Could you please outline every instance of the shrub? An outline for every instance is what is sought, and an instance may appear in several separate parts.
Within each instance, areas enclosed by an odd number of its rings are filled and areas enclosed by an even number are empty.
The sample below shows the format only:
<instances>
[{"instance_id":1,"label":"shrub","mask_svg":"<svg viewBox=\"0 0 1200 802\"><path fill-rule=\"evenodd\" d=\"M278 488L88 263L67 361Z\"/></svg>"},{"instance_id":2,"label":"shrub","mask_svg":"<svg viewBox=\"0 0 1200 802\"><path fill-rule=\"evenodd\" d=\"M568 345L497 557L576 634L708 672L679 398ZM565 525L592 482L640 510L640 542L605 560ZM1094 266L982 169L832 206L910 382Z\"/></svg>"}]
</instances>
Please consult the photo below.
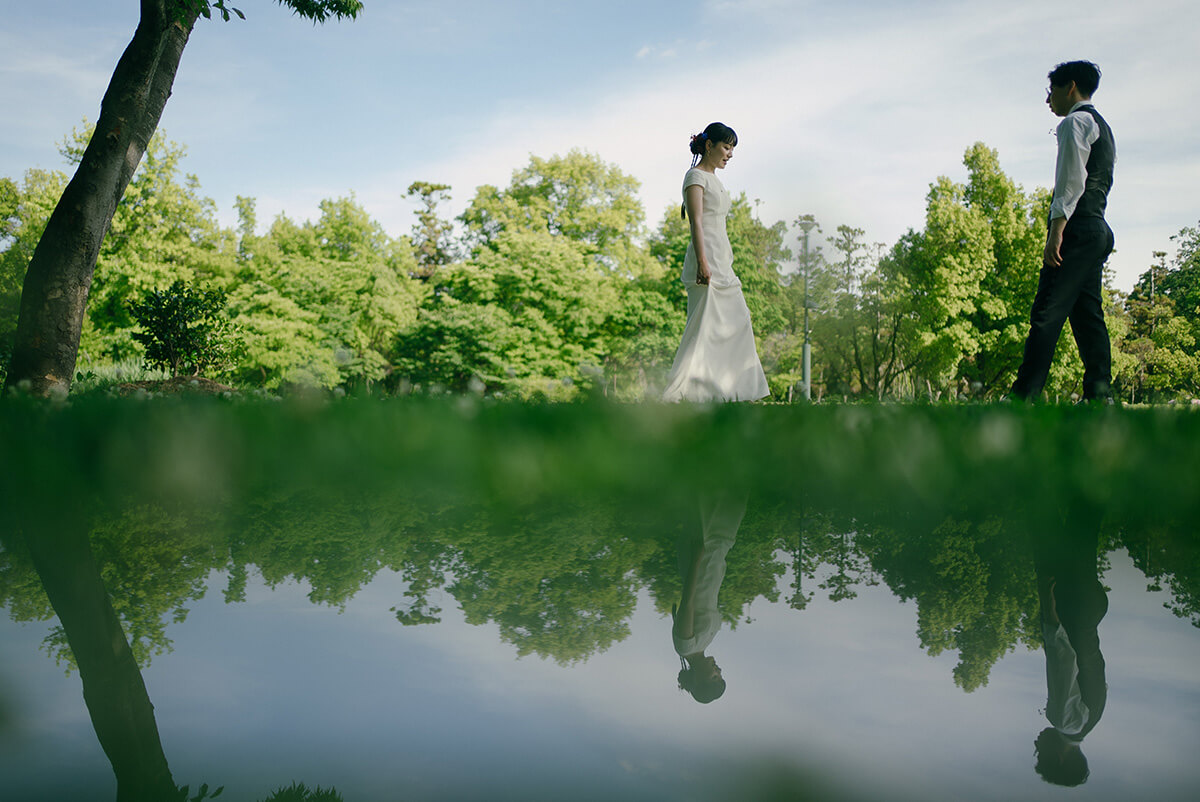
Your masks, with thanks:
<instances>
[{"instance_id":1,"label":"shrub","mask_svg":"<svg viewBox=\"0 0 1200 802\"><path fill-rule=\"evenodd\" d=\"M139 301L130 302L130 313L143 330L132 333L133 338L145 347L147 364L167 370L172 377L182 374L199 375L205 371L226 372L234 366L241 346L241 338L224 313L226 298L224 291L214 289L192 288L179 279L168 290L152 290Z\"/></svg>"}]
</instances>

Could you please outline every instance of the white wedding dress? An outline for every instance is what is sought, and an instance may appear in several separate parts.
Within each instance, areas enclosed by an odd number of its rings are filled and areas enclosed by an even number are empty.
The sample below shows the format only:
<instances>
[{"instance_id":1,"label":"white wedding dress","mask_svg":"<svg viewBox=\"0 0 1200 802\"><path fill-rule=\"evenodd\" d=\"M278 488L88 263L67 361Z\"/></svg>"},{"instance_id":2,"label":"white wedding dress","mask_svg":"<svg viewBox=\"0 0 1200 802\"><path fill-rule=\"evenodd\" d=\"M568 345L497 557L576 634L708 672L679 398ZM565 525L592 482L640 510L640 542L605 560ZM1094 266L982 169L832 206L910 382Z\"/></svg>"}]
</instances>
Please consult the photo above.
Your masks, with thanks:
<instances>
[{"instance_id":1,"label":"white wedding dress","mask_svg":"<svg viewBox=\"0 0 1200 802\"><path fill-rule=\"evenodd\" d=\"M685 176L683 187L685 198L688 186L699 185L703 188L703 211L701 219L706 257L712 274L708 286L696 285L697 265L694 243L689 244L681 277L688 293L687 318L682 340L667 378L663 401L750 401L769 396L769 389L757 353L750 315L739 280L732 270L733 254L726 231L726 218L731 206L729 193L714 174L693 167Z\"/></svg>"}]
</instances>

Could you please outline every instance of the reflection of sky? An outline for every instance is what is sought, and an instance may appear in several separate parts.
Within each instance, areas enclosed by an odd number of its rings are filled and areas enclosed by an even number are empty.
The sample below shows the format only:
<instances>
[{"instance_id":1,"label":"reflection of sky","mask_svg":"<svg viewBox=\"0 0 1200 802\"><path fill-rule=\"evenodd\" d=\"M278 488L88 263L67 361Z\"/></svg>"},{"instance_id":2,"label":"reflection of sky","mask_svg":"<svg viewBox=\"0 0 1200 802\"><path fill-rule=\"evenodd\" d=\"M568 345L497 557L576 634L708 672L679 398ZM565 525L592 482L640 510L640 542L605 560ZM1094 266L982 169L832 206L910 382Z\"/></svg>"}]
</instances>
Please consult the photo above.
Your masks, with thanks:
<instances>
[{"instance_id":1,"label":"reflection of sky","mask_svg":"<svg viewBox=\"0 0 1200 802\"><path fill-rule=\"evenodd\" d=\"M1014 651L993 668L988 686L968 695L952 685L953 653L930 659L916 643L915 606L897 602L885 588L862 588L857 599L833 604L816 597L803 613L760 601L749 609L753 621L719 633L711 649L730 684L724 698L702 707L674 687L678 663L670 644L669 625L643 596L626 640L580 666L567 668L533 657L517 660L493 626L467 627L450 600L441 625L402 628L388 610L402 600L403 584L388 573L360 592L343 613L310 604L298 584L270 591L252 580L245 604L224 605L219 577L185 622L169 628L176 651L156 658L144 674L176 782L226 784L225 800L255 800L294 780L338 788L346 800L466 798L492 788L492 798L672 799L718 797L735 767L777 761L799 771L811 766L830 783L874 799L1053 799L1066 793L1043 783L1032 771L1033 738L1044 725L1044 662L1040 652ZM1110 611L1100 628L1110 690L1105 717L1084 744L1092 772L1087 799L1185 799L1200 782L1195 756L1200 750L1200 632L1161 608L1165 595L1144 593L1145 581L1124 555L1112 556ZM112 798L116 786L85 715L77 674L67 677L37 648L46 626L12 624L0 620L0 686L21 721L0 738L0 775L15 799ZM100 793L72 795L73 781Z\"/></svg>"}]
</instances>

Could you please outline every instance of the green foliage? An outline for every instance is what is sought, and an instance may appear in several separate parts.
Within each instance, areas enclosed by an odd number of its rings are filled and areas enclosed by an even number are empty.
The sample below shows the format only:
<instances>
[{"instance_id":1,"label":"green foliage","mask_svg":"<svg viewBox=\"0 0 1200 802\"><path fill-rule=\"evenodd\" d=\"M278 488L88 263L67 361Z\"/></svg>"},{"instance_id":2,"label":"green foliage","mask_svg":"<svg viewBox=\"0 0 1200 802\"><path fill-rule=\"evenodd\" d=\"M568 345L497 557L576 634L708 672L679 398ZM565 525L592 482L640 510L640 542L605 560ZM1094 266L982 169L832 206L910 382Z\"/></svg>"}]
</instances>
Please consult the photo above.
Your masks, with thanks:
<instances>
[{"instance_id":1,"label":"green foliage","mask_svg":"<svg viewBox=\"0 0 1200 802\"><path fill-rule=\"evenodd\" d=\"M293 300L282 295L276 287L266 282L256 281L241 284L230 295L229 310L234 322L244 332L245 354L234 375L239 382L272 389L285 383L317 387L335 387L342 381L335 345L319 325L321 313L303 308Z\"/></svg>"},{"instance_id":2,"label":"green foliage","mask_svg":"<svg viewBox=\"0 0 1200 802\"><path fill-rule=\"evenodd\" d=\"M232 14L244 20L245 16L239 9L226 5L225 0L177 0L176 13L176 19L182 22L194 19L198 16L202 16L207 19L211 19L214 10L227 22L231 19Z\"/></svg>"},{"instance_id":3,"label":"green foliage","mask_svg":"<svg viewBox=\"0 0 1200 802\"><path fill-rule=\"evenodd\" d=\"M19 194L17 186L10 178L0 178L0 242L7 246L16 226L17 220L16 215L19 202Z\"/></svg>"},{"instance_id":4,"label":"green foliage","mask_svg":"<svg viewBox=\"0 0 1200 802\"><path fill-rule=\"evenodd\" d=\"M965 188L941 177L931 188L927 201L926 229L922 232L909 232L896 247L892 261L898 275L911 290L914 301L911 316L912 325L906 333L909 347L917 354L917 378L940 388L952 383L962 359L974 356L979 350L978 332L973 319L978 310L981 281L993 262L993 242L983 213L965 205Z\"/></svg>"},{"instance_id":5,"label":"green foliage","mask_svg":"<svg viewBox=\"0 0 1200 802\"><path fill-rule=\"evenodd\" d=\"M362 9L361 0L278 0L280 4L293 10L298 16L318 22L323 22L332 17L340 19L347 18L355 18ZM230 5L224 0L174 0L172 7L175 19L182 23L188 23L201 16L211 20L214 11L227 23L233 15L244 20L245 16L241 10Z\"/></svg>"},{"instance_id":6,"label":"green foliage","mask_svg":"<svg viewBox=\"0 0 1200 802\"><path fill-rule=\"evenodd\" d=\"M201 195L198 178L180 174L185 148L159 132L154 135L117 209L98 256L80 346L82 364L89 367L142 356L143 351L134 335L135 323L130 313L130 301L177 282L212 285L216 289L225 289L234 265L235 243L232 234L217 226L215 204ZM64 140L59 150L70 165L77 165L95 127L87 122Z\"/></svg>"},{"instance_id":7,"label":"green foliage","mask_svg":"<svg viewBox=\"0 0 1200 802\"><path fill-rule=\"evenodd\" d=\"M440 385L457 392L468 391L474 384L487 391L514 392L523 395L567 381L574 386L588 386L593 380L586 367L602 363L602 327L615 299L612 278L587 257L583 247L572 241L530 229L498 233L492 248L481 251L472 261L443 270L434 277L438 289L427 299L417 326L399 337L397 369L411 381L425 386Z\"/></svg>"},{"instance_id":8,"label":"green foliage","mask_svg":"<svg viewBox=\"0 0 1200 802\"><path fill-rule=\"evenodd\" d=\"M643 560L654 544L611 537L618 527L619 511L605 504L550 510L540 507L502 518L499 526L473 522L458 539L455 578L448 590L460 603L468 623L477 625L492 621L499 625L501 638L517 647L517 655L536 654L567 664L579 662L629 636L628 621L636 605L639 582L629 569Z\"/></svg>"},{"instance_id":9,"label":"green foliage","mask_svg":"<svg viewBox=\"0 0 1200 802\"><path fill-rule=\"evenodd\" d=\"M1179 314L1195 323L1200 317L1200 225L1190 227L1186 227L1170 238L1180 243L1171 268L1158 282L1158 290L1173 301Z\"/></svg>"},{"instance_id":10,"label":"green foliage","mask_svg":"<svg viewBox=\"0 0 1200 802\"><path fill-rule=\"evenodd\" d=\"M1184 400L1200 396L1200 229L1186 227L1171 239L1180 241L1180 247L1169 265L1166 252L1155 252L1157 262L1144 273L1128 297L1123 299L1123 310L1127 316L1125 336L1119 341L1114 338L1118 352L1132 366L1119 376L1119 389L1131 399Z\"/></svg>"},{"instance_id":11,"label":"green foliage","mask_svg":"<svg viewBox=\"0 0 1200 802\"><path fill-rule=\"evenodd\" d=\"M66 175L57 171L27 170L20 185L8 179L0 179L0 359L6 367L7 359L2 357L11 350L16 329L22 287L29 261L53 210L67 183Z\"/></svg>"},{"instance_id":12,"label":"green foliage","mask_svg":"<svg viewBox=\"0 0 1200 802\"><path fill-rule=\"evenodd\" d=\"M418 197L422 206L417 212L418 223L414 225L412 238L414 254L418 266L417 277L427 279L435 268L449 264L454 260L456 249L451 237L453 229L452 224L438 215L437 205L449 200L449 185L417 181L410 185L406 193L408 197Z\"/></svg>"},{"instance_id":13,"label":"green foliage","mask_svg":"<svg viewBox=\"0 0 1200 802\"><path fill-rule=\"evenodd\" d=\"M954 670L954 682L968 692L987 685L991 666L1020 643L1033 648L1040 644L1037 598L1031 551L1022 545L1023 532L1005 530L1002 520L966 520L950 516L927 533L917 529L879 529L865 538L864 549L885 580L903 599L916 599L918 611L917 635L922 645L933 657L949 649L960 653L960 661Z\"/></svg>"},{"instance_id":14,"label":"green foliage","mask_svg":"<svg viewBox=\"0 0 1200 802\"><path fill-rule=\"evenodd\" d=\"M637 343L643 323L675 333L675 325L661 322L670 308L663 298L662 271L637 243L644 214L636 198L637 182L592 155L573 150L567 157L532 158L529 167L517 171L509 188L481 187L463 216L473 257L464 262L442 266L430 279L435 291L424 300L418 320L398 337L396 369L410 384L462 392L473 390L526 397L569 398L598 383L602 369L608 371L605 386L625 387L629 376L641 377L670 357L678 338L658 335ZM415 191L430 198L438 186L414 185ZM429 221L421 227L436 231L437 225ZM429 243L433 233L417 238Z\"/></svg>"},{"instance_id":15,"label":"green foliage","mask_svg":"<svg viewBox=\"0 0 1200 802\"><path fill-rule=\"evenodd\" d=\"M554 156L548 159L532 157L528 166L515 171L509 188L502 190L487 185L479 187L474 198L461 217L469 232L468 240L474 253L485 247L491 247L502 232L509 229L539 231L563 237L584 246L584 253L596 256L606 267L617 272L633 272L623 256L629 243L640 235L645 215L636 195L640 183L597 156L573 149L567 156Z\"/></svg>"},{"instance_id":16,"label":"green foliage","mask_svg":"<svg viewBox=\"0 0 1200 802\"><path fill-rule=\"evenodd\" d=\"M24 263L18 263L19 257L13 247L18 238L18 233L22 223L19 213L21 202L21 191L11 179L0 177L0 366L6 365L19 305L19 301L24 272Z\"/></svg>"},{"instance_id":17,"label":"green foliage","mask_svg":"<svg viewBox=\"0 0 1200 802\"><path fill-rule=\"evenodd\" d=\"M636 194L639 182L594 155L572 150L566 157L532 158L528 167L515 171L508 189L482 186L461 218L466 228L466 247L474 255L466 264L489 269L501 266L488 253L500 254L502 265L519 262L527 281L544 271L545 283L561 280L572 307L565 314L553 309L544 324L525 309L542 301L534 289L513 320L504 319L515 310L504 305L479 308L485 329L471 334L463 330L474 306L449 305L443 311L434 306L413 333L420 342L436 341L436 328L444 322L451 338L470 349L462 361L447 348L437 347L436 362L457 364L450 375L436 373L427 379L446 387L461 387L475 376L489 391L514 392L523 397L573 398L579 386L603 385L604 392L630 400L658 394L683 328L683 291L669 276L674 269L653 258L642 241L644 213ZM430 347L409 348L407 339L401 350L412 354L405 362L406 373ZM528 343L500 360L487 355L511 342ZM535 243L549 241L564 243L553 249ZM575 255L553 254L568 248Z\"/></svg>"},{"instance_id":18,"label":"green foliage","mask_svg":"<svg viewBox=\"0 0 1200 802\"><path fill-rule=\"evenodd\" d=\"M1147 590L1159 591L1169 587L1170 595L1164 605L1177 616L1191 621L1194 626L1200 627L1200 543L1195 536L1195 530L1182 525L1159 525L1139 527L1125 527L1120 530L1117 544L1126 548L1137 567L1145 574L1148 581Z\"/></svg>"},{"instance_id":19,"label":"green foliage","mask_svg":"<svg viewBox=\"0 0 1200 802\"><path fill-rule=\"evenodd\" d=\"M859 395L880 400L892 394L896 384L910 369L901 346L901 324L911 305L911 298L902 292L903 281L889 281L882 271L882 244L872 248L864 242L865 230L842 225L837 227L837 236L831 243L838 256L838 262L828 264L822 256L814 267L812 282L815 297L822 299L824 308L817 317L819 355L824 391L844 396Z\"/></svg>"},{"instance_id":20,"label":"green foliage","mask_svg":"<svg viewBox=\"0 0 1200 802\"><path fill-rule=\"evenodd\" d=\"M224 312L226 297L224 291L191 287L177 280L169 289L152 291L130 304L130 313L142 330L134 332L133 338L145 348L146 360L150 365L167 370L172 377L182 374L199 375L209 372L222 373L229 369L236 358L240 343Z\"/></svg>"},{"instance_id":21,"label":"green foliage","mask_svg":"<svg viewBox=\"0 0 1200 802\"><path fill-rule=\"evenodd\" d=\"M787 233L786 226L781 220L769 226L760 221L754 213L754 206L743 193L733 201L726 224L733 255L734 269L742 283L757 337L762 338L784 330L787 325L787 301L781 278L785 265L792 255L783 243Z\"/></svg>"},{"instance_id":22,"label":"green foliage","mask_svg":"<svg viewBox=\"0 0 1200 802\"><path fill-rule=\"evenodd\" d=\"M198 788L196 794L192 795L190 790L190 786L183 786L178 789L178 802L202 802L207 799L214 799L220 796L223 792L225 786L220 786L210 791L208 784L204 783Z\"/></svg>"},{"instance_id":23,"label":"green foliage","mask_svg":"<svg viewBox=\"0 0 1200 802\"><path fill-rule=\"evenodd\" d=\"M685 296L677 276L664 267L649 267L637 277L615 279L612 283L616 296L612 312L602 325L602 349L604 356L605 391L623 400L642 400L658 392L663 385L686 322Z\"/></svg>"},{"instance_id":24,"label":"green foliage","mask_svg":"<svg viewBox=\"0 0 1200 802\"><path fill-rule=\"evenodd\" d=\"M324 789L318 785L315 789L308 789L304 783L294 782L290 786L278 788L262 802L343 802L343 798L335 788Z\"/></svg>"},{"instance_id":25,"label":"green foliage","mask_svg":"<svg viewBox=\"0 0 1200 802\"><path fill-rule=\"evenodd\" d=\"M932 185L927 199L926 229L908 233L897 244L887 262L887 272L912 299L912 306L902 331L917 384L933 388L955 388L960 382L979 394L1004 391L1019 364L1040 263L1040 251L1045 238L1044 206L1047 201L1044 191L1027 195L1001 172L995 152L978 143L967 151L964 160L969 178L964 186L942 177ZM1059 361L1070 358L1071 349L1060 348Z\"/></svg>"},{"instance_id":26,"label":"green foliage","mask_svg":"<svg viewBox=\"0 0 1200 802\"><path fill-rule=\"evenodd\" d=\"M419 300L426 291L410 278L417 266L407 241L391 239L356 201L353 197L322 201L319 221L298 225L281 215L263 237L255 235L254 201L239 198L240 230L238 263L230 296L230 309L236 324L245 331L246 349L236 374L241 382L274 388L286 383L329 387L382 381L392 370L396 335L415 323Z\"/></svg>"},{"instance_id":27,"label":"green foliage","mask_svg":"<svg viewBox=\"0 0 1200 802\"><path fill-rule=\"evenodd\" d=\"M690 234L673 206L652 233L645 231L636 180L589 152L530 159L505 188L480 186L461 217L462 235L438 211L449 198L448 185L417 181L407 191L419 204L411 236L391 237L352 196L322 201L317 221L295 222L281 215L260 234L253 198L237 198L237 226L223 229L195 177L182 174L183 147L156 135L119 206L100 252L81 338L80 375L100 376L143 355L129 301L178 282L222 290L245 347L228 374L233 383L272 390L293 385L385 391L420 389L567 401L594 390L629 401L658 397L685 323L686 293L678 280ZM827 258L816 241L801 274L791 270L785 223L760 221L745 194L734 199L726 225L773 397L791 399L801 379L805 310L810 320L814 399L987 399L1005 392L1019 363L1037 281L1049 194L1043 189L1026 192L1002 172L996 152L978 142L965 151L966 183L940 178L929 187L925 225L887 248L853 225L835 225ZM1169 260L1164 252L1128 297L1106 289L1106 313L1114 349L1114 385L1128 401L1187 401L1200 393L1200 228L1184 228L1175 238L1179 252ZM11 348L26 265L67 180L64 173L30 170L21 183L0 179L0 373ZM1051 398L1068 399L1081 388L1082 368L1067 327L1046 386ZM357 13L357 3L285 4L312 18ZM61 144L67 162L77 165L92 130L86 123Z\"/></svg>"}]
</instances>

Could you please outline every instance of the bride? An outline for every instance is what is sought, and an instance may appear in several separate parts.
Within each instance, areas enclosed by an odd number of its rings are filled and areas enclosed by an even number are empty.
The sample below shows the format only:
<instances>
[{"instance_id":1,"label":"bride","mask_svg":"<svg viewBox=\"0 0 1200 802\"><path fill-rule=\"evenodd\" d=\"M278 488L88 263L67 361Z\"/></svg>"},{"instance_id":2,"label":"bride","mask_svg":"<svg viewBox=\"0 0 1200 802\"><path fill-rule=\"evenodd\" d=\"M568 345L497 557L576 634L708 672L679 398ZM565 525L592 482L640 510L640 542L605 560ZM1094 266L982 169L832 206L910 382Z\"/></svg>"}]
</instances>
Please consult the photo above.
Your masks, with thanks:
<instances>
[{"instance_id":1,"label":"bride","mask_svg":"<svg viewBox=\"0 0 1200 802\"><path fill-rule=\"evenodd\" d=\"M681 277L688 292L686 328L667 379L663 401L752 401L770 394L756 349L750 316L739 281L732 269L733 256L726 230L726 218L731 206L729 193L714 173L726 167L738 142L735 131L716 121L691 138L693 162L683 181L684 215L689 219L691 237Z\"/></svg>"}]
</instances>

